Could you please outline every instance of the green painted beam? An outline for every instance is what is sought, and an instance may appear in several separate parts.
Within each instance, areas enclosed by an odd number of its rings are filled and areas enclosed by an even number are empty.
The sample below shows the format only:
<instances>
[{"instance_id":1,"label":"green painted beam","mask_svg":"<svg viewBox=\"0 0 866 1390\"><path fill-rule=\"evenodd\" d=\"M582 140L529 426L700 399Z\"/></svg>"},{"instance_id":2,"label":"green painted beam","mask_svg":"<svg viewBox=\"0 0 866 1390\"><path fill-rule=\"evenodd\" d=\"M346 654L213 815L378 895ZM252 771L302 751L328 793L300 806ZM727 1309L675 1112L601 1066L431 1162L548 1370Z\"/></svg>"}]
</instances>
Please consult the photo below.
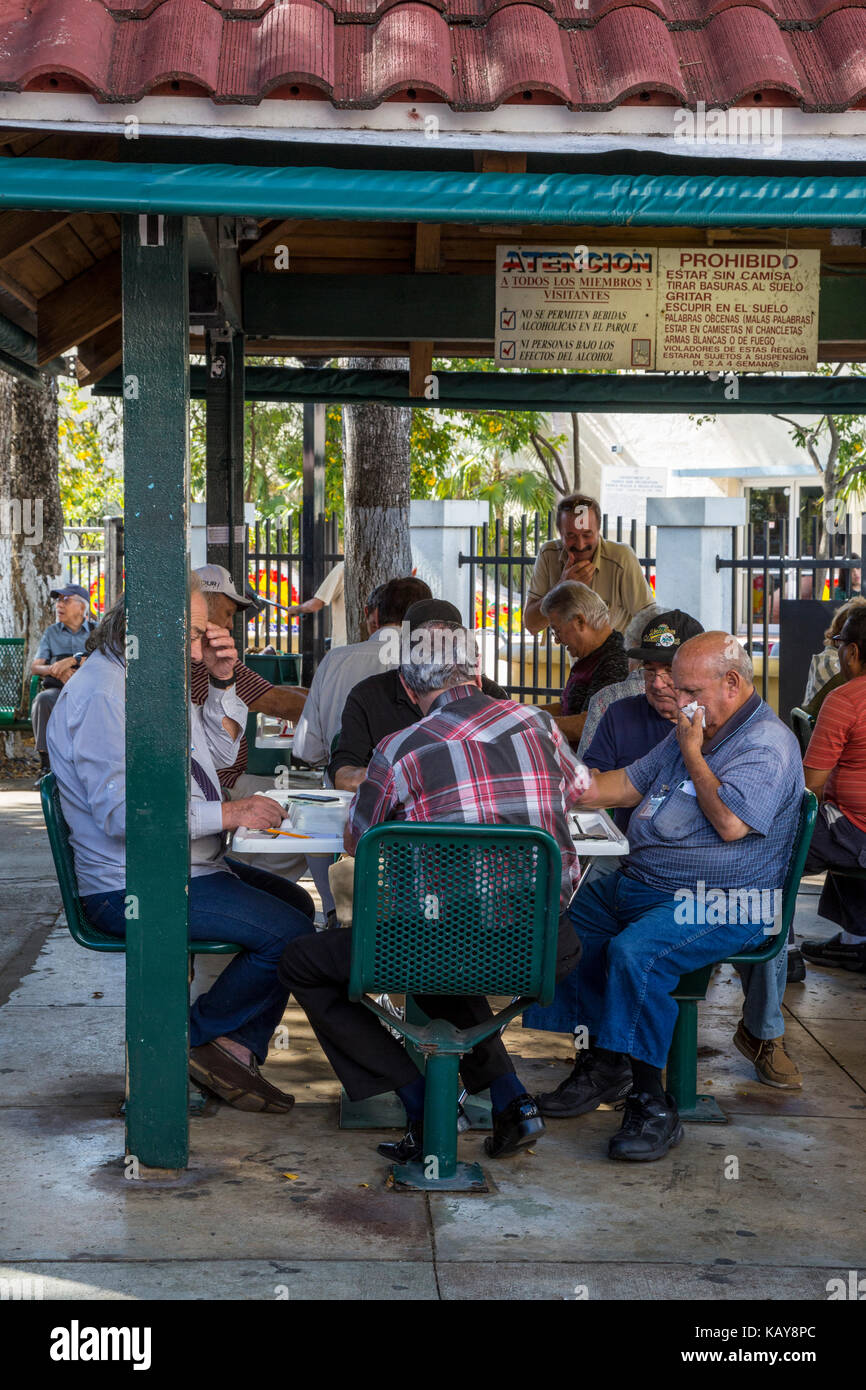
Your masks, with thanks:
<instances>
[{"instance_id":1,"label":"green painted beam","mask_svg":"<svg viewBox=\"0 0 866 1390\"><path fill-rule=\"evenodd\" d=\"M125 570L128 647L126 694L126 838L128 895L126 1005L128 1077L127 1150L150 1168L182 1169L188 1162L188 1028L189 726L187 524L188 473L188 325L186 243L183 219L165 218L163 245L141 245L138 217L127 216L122 227L124 364Z\"/></svg>"},{"instance_id":2,"label":"green painted beam","mask_svg":"<svg viewBox=\"0 0 866 1390\"><path fill-rule=\"evenodd\" d=\"M243 276L245 332L252 338L296 338L305 342L319 339L352 341L414 340L492 342L495 322L495 275L490 272L470 275L427 274L345 275L248 272ZM825 274L821 279L819 309L819 340L824 341L866 341L866 267L863 273Z\"/></svg>"},{"instance_id":3,"label":"green painted beam","mask_svg":"<svg viewBox=\"0 0 866 1390\"><path fill-rule=\"evenodd\" d=\"M266 167L218 164L113 163L88 160L43 159L28 156L0 161L0 208L208 215L481 223L559 224L781 227L866 227L866 175L752 175L687 172L674 174L456 173L409 170L366 170L317 167Z\"/></svg>"},{"instance_id":4,"label":"green painted beam","mask_svg":"<svg viewBox=\"0 0 866 1390\"><path fill-rule=\"evenodd\" d=\"M677 376L665 374L614 375L522 373L510 371L437 373L438 398L430 401L409 397L408 373L333 369L296 369L284 367L246 367L246 400L343 404L373 400L389 405L461 409L593 410L641 413L826 413L866 413L866 377L833 378L824 376L745 376L737 379L738 399L725 399L726 379L711 380L706 374ZM118 371L101 379L95 394L121 395L122 377ZM204 367L191 368L191 395L203 399L207 388Z\"/></svg>"}]
</instances>

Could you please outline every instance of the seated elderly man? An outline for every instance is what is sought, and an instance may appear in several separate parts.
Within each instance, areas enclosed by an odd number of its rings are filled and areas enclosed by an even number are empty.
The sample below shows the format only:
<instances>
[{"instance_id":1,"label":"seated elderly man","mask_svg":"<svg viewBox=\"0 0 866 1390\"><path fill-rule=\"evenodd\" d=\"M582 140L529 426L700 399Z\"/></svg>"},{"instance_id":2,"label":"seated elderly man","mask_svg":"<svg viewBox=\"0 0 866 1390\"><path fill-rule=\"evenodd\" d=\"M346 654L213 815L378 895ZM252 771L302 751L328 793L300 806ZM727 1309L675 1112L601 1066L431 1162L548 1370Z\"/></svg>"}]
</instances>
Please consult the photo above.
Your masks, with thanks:
<instances>
[{"instance_id":1,"label":"seated elderly man","mask_svg":"<svg viewBox=\"0 0 866 1390\"><path fill-rule=\"evenodd\" d=\"M578 1018L587 1027L590 1043L558 1090L540 1101L545 1110L554 1097L567 1101L569 1115L588 1113L603 1103L626 1099L622 1128L609 1141L610 1158L640 1161L659 1159L684 1136L673 1097L664 1091L662 1078L678 1012L671 994L681 975L762 943L771 931L797 828L804 784L797 739L755 692L751 661L733 636L709 631L684 642L674 657L672 669L679 713L675 732L625 769L596 774L582 807L635 807L629 823L630 852L617 872L588 885L571 901L570 914L583 946L577 989Z\"/></svg>"},{"instance_id":2,"label":"seated elderly man","mask_svg":"<svg viewBox=\"0 0 866 1390\"><path fill-rule=\"evenodd\" d=\"M804 758L806 785L822 799L805 871L809 875L833 868L866 871L866 610L858 608L850 613L835 641L838 648L843 683L826 696ZM862 879L835 876L828 872L819 903L818 913L842 929L828 940L803 941L802 954L813 964L861 972L866 971L866 883Z\"/></svg>"},{"instance_id":3,"label":"seated elderly man","mask_svg":"<svg viewBox=\"0 0 866 1390\"><path fill-rule=\"evenodd\" d=\"M573 662L560 702L543 707L555 720L565 738L576 747L583 730L591 697L603 687L625 680L629 673L622 634L612 628L606 603L586 585L575 581L564 581L551 590L541 601L541 612L548 621L555 640L567 648Z\"/></svg>"},{"instance_id":4,"label":"seated elderly man","mask_svg":"<svg viewBox=\"0 0 866 1390\"><path fill-rule=\"evenodd\" d=\"M61 588L50 590L50 597L55 600L56 622L47 628L40 641L31 669L33 674L41 677L41 688L33 702L31 715L36 749L39 753L42 773L48 771L50 765L46 738L48 722L60 693L65 684L81 665L86 639L96 625L90 616L90 602L87 590L80 585L68 584Z\"/></svg>"},{"instance_id":5,"label":"seated elderly man","mask_svg":"<svg viewBox=\"0 0 866 1390\"><path fill-rule=\"evenodd\" d=\"M289 995L276 978L276 965L288 940L313 931L313 902L301 887L225 856L225 832L241 825L259 829L279 826L283 814L277 803L261 795L226 803L221 797L216 770L235 755L247 709L236 694L237 653L229 631L210 622L199 580L192 574L190 607L191 653L208 671L209 689L203 705L190 704L190 799L191 876L189 886L189 939L211 939L242 946L209 990L196 1000L190 1014L190 1074L193 1080L238 1109L287 1113L295 1099L264 1080L257 1065L266 1060L269 1041L284 1012ZM49 749L72 846L79 892L88 920L101 931L121 937L125 934L126 873L125 852L125 617L122 597L88 640L88 658L78 676L60 694L48 732Z\"/></svg>"},{"instance_id":6,"label":"seated elderly man","mask_svg":"<svg viewBox=\"0 0 866 1390\"><path fill-rule=\"evenodd\" d=\"M565 909L580 872L567 820L568 809L588 785L586 770L576 762L557 728L537 709L492 699L482 692L472 634L456 624L433 621L416 630L430 633L438 642L453 633L454 651L432 650L430 662L401 664L400 675L421 706L423 718L379 743L350 809L345 842L350 854L366 829L389 819L541 826L553 835L562 849L561 915L557 968L558 977L572 970L579 949ZM423 1153L424 1080L411 1057L366 1007L347 996L353 933L349 929L321 934L314 940L293 942L286 950L279 971L281 981L306 1011L320 1044L351 1099L358 1100L395 1089L405 1105L410 1128L403 1141L378 1145L380 1155L399 1162L413 1161ZM491 1089L494 1133L484 1143L489 1157L503 1156L533 1142L545 1128L536 1106L516 1074L499 1034L477 1045L460 1063L464 1082L470 1093ZM419 1005L430 1017L447 1019L461 1029L492 1017L484 997L419 997Z\"/></svg>"}]
</instances>

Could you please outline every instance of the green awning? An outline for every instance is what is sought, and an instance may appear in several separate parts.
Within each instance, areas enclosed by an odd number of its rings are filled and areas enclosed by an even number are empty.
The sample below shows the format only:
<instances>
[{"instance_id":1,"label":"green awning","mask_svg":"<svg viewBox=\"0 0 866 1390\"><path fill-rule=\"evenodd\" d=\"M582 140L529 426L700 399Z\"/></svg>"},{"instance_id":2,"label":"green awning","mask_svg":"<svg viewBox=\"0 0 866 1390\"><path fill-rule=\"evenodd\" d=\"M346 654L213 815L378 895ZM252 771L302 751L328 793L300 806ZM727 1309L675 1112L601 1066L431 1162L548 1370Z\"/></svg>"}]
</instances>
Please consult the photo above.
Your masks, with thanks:
<instances>
[{"instance_id":1,"label":"green awning","mask_svg":"<svg viewBox=\"0 0 866 1390\"><path fill-rule=\"evenodd\" d=\"M218 164L143 164L23 157L0 160L0 207L22 209L375 220L486 223L788 227L866 226L866 175L842 176L647 175L459 173L308 168L273 168Z\"/></svg>"},{"instance_id":2,"label":"green awning","mask_svg":"<svg viewBox=\"0 0 866 1390\"><path fill-rule=\"evenodd\" d=\"M305 403L318 401L334 404L378 403L386 405L460 409L600 410L613 412L670 413L851 413L866 412L866 377L742 375L737 381L738 398L727 399L730 392L725 376L656 374L652 373L608 375L505 372L436 372L438 395L434 400L409 396L409 372L368 370L247 366L245 372L246 400ZM118 370L107 375L93 389L96 395L122 395L122 373ZM191 367L191 397L205 398L207 382L205 367Z\"/></svg>"}]
</instances>

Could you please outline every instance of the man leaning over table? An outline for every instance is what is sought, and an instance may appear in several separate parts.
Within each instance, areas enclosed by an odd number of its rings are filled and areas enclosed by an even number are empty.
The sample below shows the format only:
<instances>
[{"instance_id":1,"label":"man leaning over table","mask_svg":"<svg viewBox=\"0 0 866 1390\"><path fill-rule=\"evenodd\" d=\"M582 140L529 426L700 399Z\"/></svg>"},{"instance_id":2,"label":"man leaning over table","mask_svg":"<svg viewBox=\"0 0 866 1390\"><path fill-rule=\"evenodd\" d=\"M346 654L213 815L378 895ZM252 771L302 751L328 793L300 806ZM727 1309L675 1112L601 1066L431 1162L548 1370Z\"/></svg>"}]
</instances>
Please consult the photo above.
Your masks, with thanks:
<instances>
[{"instance_id":1,"label":"man leaning over table","mask_svg":"<svg viewBox=\"0 0 866 1390\"><path fill-rule=\"evenodd\" d=\"M241 947L208 991L195 1000L190 1016L190 1076L236 1109L287 1113L294 1099L262 1078L257 1065L267 1059L269 1041L285 1010L288 994L277 979L276 965L288 941L313 931L314 902L300 886L225 856L225 832L241 825L259 829L280 826L283 809L263 795L232 802L222 801L216 765L225 765L236 752L246 710L235 689L236 650L230 632L210 622L199 579L192 574L190 605L191 654L208 669L209 687L204 705L190 704L190 830L189 939L234 942ZM72 848L79 893L88 921L100 930L122 938L126 928L125 633L124 598L119 599L87 641L88 659L60 694L48 730L49 749Z\"/></svg>"},{"instance_id":2,"label":"man leaning over table","mask_svg":"<svg viewBox=\"0 0 866 1390\"><path fill-rule=\"evenodd\" d=\"M549 717L535 708L493 699L482 691L473 635L459 624L436 621L420 625L414 633L430 633L430 658L402 663L399 673L422 707L420 721L380 741L350 808L344 845L350 854L367 828L388 820L541 826L552 834L563 852L557 977L570 972L580 952L565 910L580 873L568 822L568 810L590 779ZM362 1003L348 999L352 935L349 928L288 945L279 969L281 981L306 1011L323 1051L353 1101L396 1089L406 1109L410 1129L402 1141L378 1145L379 1154L402 1164L423 1154L424 1080L409 1053ZM545 1130L542 1118L515 1071L499 1034L480 1043L461 1059L461 1075L470 1093L491 1089L494 1133L484 1142L488 1157L505 1156L531 1143ZM485 997L421 996L417 1003L430 1017L447 1019L461 1029L491 1018Z\"/></svg>"},{"instance_id":3,"label":"man leaning over table","mask_svg":"<svg viewBox=\"0 0 866 1390\"><path fill-rule=\"evenodd\" d=\"M622 1126L609 1142L609 1157L640 1162L662 1158L684 1136L673 1097L663 1089L662 1077L677 1017L677 1003L670 995L682 975L764 943L772 932L799 819L804 783L797 739L755 691L751 661L736 639L722 632L706 632L681 644L672 664L679 716L675 731L627 768L595 774L580 807L634 807L629 824L629 852L618 871L585 886L571 901L570 916L584 947L577 978L577 1012L591 1045L580 1052L572 1072L555 1091L538 1099L543 1114L581 1115L607 1102L626 1101ZM756 967L740 967L745 990Z\"/></svg>"}]
</instances>

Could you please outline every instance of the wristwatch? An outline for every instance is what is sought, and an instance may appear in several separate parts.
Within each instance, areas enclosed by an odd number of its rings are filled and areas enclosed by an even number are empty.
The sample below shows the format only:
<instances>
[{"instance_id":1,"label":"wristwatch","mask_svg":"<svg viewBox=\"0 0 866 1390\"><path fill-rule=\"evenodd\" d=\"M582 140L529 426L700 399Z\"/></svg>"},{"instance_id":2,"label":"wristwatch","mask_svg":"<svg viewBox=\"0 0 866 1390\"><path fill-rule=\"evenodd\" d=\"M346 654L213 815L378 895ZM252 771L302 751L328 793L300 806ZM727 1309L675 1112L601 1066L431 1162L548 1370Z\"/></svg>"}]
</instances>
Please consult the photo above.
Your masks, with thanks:
<instances>
[{"instance_id":1,"label":"wristwatch","mask_svg":"<svg viewBox=\"0 0 866 1390\"><path fill-rule=\"evenodd\" d=\"M216 678L213 674L209 674L209 680L211 684L220 689L227 689L236 683L234 673L230 678L223 680Z\"/></svg>"},{"instance_id":2,"label":"wristwatch","mask_svg":"<svg viewBox=\"0 0 866 1390\"><path fill-rule=\"evenodd\" d=\"M86 655L84 651L73 653L73 658L75 669L79 668Z\"/></svg>"}]
</instances>

